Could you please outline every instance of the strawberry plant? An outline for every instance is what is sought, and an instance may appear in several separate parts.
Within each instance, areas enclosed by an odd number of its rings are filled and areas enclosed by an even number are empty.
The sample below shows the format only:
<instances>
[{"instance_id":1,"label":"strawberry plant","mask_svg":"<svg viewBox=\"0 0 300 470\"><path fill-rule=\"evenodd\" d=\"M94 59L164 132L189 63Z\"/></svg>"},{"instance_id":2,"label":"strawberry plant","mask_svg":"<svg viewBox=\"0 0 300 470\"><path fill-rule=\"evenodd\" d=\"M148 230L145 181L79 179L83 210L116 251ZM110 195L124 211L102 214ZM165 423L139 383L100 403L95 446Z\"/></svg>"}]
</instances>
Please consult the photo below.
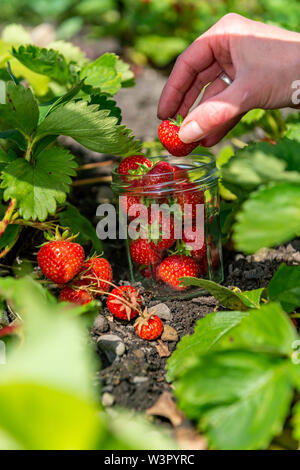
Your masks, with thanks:
<instances>
[{"instance_id":1,"label":"strawberry plant","mask_svg":"<svg viewBox=\"0 0 300 470\"><path fill-rule=\"evenodd\" d=\"M300 267L290 267L282 264L266 288L243 292L236 289L231 290L209 281L183 277L182 282L186 285L201 285L218 299L221 305L232 310L213 313L198 322L193 334L182 339L178 345L177 349L168 362L168 377L174 384L179 405L189 418L197 421L198 425L206 434L212 447L220 449L259 449L267 447L273 438L280 436L287 418L287 431L290 435L288 447L295 448L300 437L299 422L299 411L300 371L298 346L300 338L291 319L299 318L299 313L294 313L300 306Z\"/></svg>"},{"instance_id":2,"label":"strawberry plant","mask_svg":"<svg viewBox=\"0 0 300 470\"><path fill-rule=\"evenodd\" d=\"M134 140L130 130L120 124L121 118L120 111L111 97L123 86L133 85L133 76L126 64L113 54L104 54L93 62L83 59L81 54L77 55L77 49L65 43L66 56L54 48L42 48L29 44L18 46L11 45L2 64L2 70L0 116L0 136L1 194L2 198L1 213L3 218L1 223L0 256L6 255L16 242L23 227L28 226L52 231L58 223L68 227L75 233L80 232L80 242L91 240L96 250L101 251L101 243L97 238L91 224L70 204L65 205L78 164L74 156L59 144L57 139L60 135L69 136L90 150L118 155L129 155L139 152L140 144ZM44 88L39 87L40 83L44 83Z\"/></svg>"}]
</instances>

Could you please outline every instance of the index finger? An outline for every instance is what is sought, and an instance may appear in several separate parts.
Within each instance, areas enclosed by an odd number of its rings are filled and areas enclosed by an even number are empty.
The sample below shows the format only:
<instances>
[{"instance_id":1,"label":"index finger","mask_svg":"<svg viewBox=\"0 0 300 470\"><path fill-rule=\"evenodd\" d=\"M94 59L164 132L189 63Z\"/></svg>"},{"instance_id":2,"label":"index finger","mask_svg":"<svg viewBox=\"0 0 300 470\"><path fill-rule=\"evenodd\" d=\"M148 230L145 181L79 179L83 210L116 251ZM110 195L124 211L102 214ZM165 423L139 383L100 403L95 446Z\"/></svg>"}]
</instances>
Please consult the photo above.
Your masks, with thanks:
<instances>
[{"instance_id":1,"label":"index finger","mask_svg":"<svg viewBox=\"0 0 300 470\"><path fill-rule=\"evenodd\" d=\"M203 35L194 41L178 58L167 82L162 92L158 107L158 116L163 119L174 116L181 103L184 96L189 89L197 75L211 65L214 61L214 56L209 41L209 36Z\"/></svg>"}]
</instances>

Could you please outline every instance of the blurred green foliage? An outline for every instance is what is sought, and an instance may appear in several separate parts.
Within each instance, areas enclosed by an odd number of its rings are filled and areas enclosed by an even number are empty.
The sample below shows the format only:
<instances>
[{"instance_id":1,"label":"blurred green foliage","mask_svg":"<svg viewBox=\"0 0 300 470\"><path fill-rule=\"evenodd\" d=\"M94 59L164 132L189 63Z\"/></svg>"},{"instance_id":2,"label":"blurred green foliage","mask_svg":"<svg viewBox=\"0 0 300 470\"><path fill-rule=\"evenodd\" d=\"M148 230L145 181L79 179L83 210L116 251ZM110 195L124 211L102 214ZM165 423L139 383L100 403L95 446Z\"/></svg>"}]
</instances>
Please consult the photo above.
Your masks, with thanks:
<instances>
[{"instance_id":1,"label":"blurred green foliage","mask_svg":"<svg viewBox=\"0 0 300 470\"><path fill-rule=\"evenodd\" d=\"M144 63L147 59L158 66L166 66L192 41L200 34L206 30L225 14L231 12L239 13L252 19L274 24L293 30L299 30L300 1L296 0L289 0L288 9L285 0L213 0L209 1L201 0L70 0L54 0L50 2L46 0L1 0L1 16L3 22L21 21L30 24L37 24L47 21L54 22L58 27L57 31L59 39L68 39L83 30L94 37L114 36L118 38L122 46L128 46L131 50L132 58L138 63Z\"/></svg>"}]
</instances>

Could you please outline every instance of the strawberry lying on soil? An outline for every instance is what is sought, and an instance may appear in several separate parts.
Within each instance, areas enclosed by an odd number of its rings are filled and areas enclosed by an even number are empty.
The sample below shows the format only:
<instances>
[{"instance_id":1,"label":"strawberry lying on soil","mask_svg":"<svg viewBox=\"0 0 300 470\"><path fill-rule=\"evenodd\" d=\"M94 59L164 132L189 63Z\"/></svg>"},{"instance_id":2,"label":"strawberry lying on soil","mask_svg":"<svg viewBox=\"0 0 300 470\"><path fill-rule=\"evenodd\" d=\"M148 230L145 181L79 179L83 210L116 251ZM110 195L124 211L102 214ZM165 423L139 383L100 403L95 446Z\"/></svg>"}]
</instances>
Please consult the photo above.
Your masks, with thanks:
<instances>
[{"instance_id":1,"label":"strawberry lying on soil","mask_svg":"<svg viewBox=\"0 0 300 470\"><path fill-rule=\"evenodd\" d=\"M75 284L78 286L88 286L95 291L99 290L99 295L103 295L101 291L107 292L109 290L112 280L112 269L110 264L105 258L101 257L93 257L84 263L81 268L79 277ZM95 292L96 296L98 294Z\"/></svg>"},{"instance_id":2,"label":"strawberry lying on soil","mask_svg":"<svg viewBox=\"0 0 300 470\"><path fill-rule=\"evenodd\" d=\"M93 300L93 296L88 292L86 290L78 289L78 290L68 286L67 286L62 289L62 290L58 298L60 302L61 301L64 301L69 302L73 304L79 305L83 305L89 303Z\"/></svg>"},{"instance_id":3,"label":"strawberry lying on soil","mask_svg":"<svg viewBox=\"0 0 300 470\"><path fill-rule=\"evenodd\" d=\"M141 304L141 298L138 290L133 287L134 286L126 285L124 286L116 287L108 296L107 302L107 306L110 312L116 317L122 320L130 320L138 315Z\"/></svg>"},{"instance_id":4,"label":"strawberry lying on soil","mask_svg":"<svg viewBox=\"0 0 300 470\"><path fill-rule=\"evenodd\" d=\"M140 316L135 323L136 332L142 339L147 340L154 340L158 338L162 333L163 329L163 325L161 320L158 316L154 315L149 316L147 313L143 315L145 316Z\"/></svg>"},{"instance_id":5,"label":"strawberry lying on soil","mask_svg":"<svg viewBox=\"0 0 300 470\"><path fill-rule=\"evenodd\" d=\"M176 120L171 119L163 121L159 126L158 131L158 135L159 139L163 146L167 149L169 153L175 156L185 156L192 152L201 142L195 142L187 144L181 141L178 134L180 129L181 124L183 120L182 116L178 115Z\"/></svg>"},{"instance_id":6,"label":"strawberry lying on soil","mask_svg":"<svg viewBox=\"0 0 300 470\"><path fill-rule=\"evenodd\" d=\"M58 284L63 284L67 283L75 277L79 271L85 258L85 254L81 245L65 240L58 240L45 243L40 249L37 256L38 263L44 275L49 279Z\"/></svg>"},{"instance_id":7,"label":"strawberry lying on soil","mask_svg":"<svg viewBox=\"0 0 300 470\"><path fill-rule=\"evenodd\" d=\"M159 273L160 279L164 281L169 286L176 290L185 290L189 287L179 285L180 284L179 278L188 276L197 277L199 273L200 269L199 264L192 258L188 256L182 255L171 255L163 260L159 268Z\"/></svg>"}]
</instances>

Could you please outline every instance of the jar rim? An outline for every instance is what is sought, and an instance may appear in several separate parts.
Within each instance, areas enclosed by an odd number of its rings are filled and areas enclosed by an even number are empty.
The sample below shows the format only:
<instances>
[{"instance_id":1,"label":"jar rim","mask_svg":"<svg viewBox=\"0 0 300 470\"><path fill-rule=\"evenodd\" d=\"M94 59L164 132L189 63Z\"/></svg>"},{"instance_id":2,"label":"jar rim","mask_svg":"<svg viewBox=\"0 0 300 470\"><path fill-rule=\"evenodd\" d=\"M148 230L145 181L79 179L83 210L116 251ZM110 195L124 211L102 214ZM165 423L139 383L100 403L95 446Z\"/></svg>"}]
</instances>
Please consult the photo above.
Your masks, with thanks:
<instances>
[{"instance_id":1,"label":"jar rim","mask_svg":"<svg viewBox=\"0 0 300 470\"><path fill-rule=\"evenodd\" d=\"M163 183L151 184L151 186L138 184L145 175L122 175L117 172L118 163L112 170L112 189L119 192L125 191L135 193L138 188L140 194L142 185L145 193L160 191L164 192L170 190L170 186L173 190L180 189L180 191L185 190L182 187L183 183L191 183L200 187L208 187L214 184L218 177L218 172L214 156L210 155L200 155L192 154L185 157L177 157L169 155L146 157L153 162L153 166L160 161L164 161L177 168L178 173L182 175L182 178L172 180ZM174 174L174 170L164 173L167 177ZM187 174L189 178L185 178Z\"/></svg>"}]
</instances>

